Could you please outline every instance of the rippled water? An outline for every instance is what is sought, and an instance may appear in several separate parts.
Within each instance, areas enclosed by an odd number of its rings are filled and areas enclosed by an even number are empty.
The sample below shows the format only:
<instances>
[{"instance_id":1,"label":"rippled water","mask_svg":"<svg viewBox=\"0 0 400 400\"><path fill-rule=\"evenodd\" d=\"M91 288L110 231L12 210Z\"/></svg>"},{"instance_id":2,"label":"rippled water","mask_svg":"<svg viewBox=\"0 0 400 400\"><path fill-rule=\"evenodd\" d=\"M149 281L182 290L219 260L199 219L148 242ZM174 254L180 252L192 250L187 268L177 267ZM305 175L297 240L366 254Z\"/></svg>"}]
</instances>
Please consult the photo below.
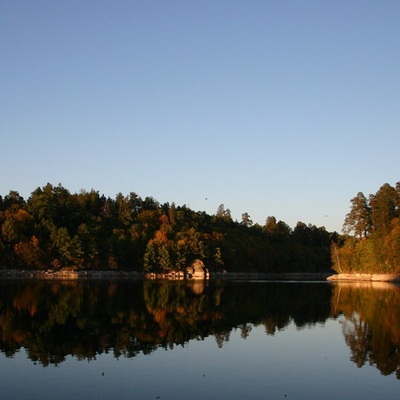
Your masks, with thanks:
<instances>
[{"instance_id":1,"label":"rippled water","mask_svg":"<svg viewBox=\"0 0 400 400\"><path fill-rule=\"evenodd\" d=\"M165 282L136 281L132 282L4 282L0 284L0 385L3 399L222 399L398 399L400 390L400 289L391 284L369 285L349 284L266 282Z\"/></svg>"}]
</instances>

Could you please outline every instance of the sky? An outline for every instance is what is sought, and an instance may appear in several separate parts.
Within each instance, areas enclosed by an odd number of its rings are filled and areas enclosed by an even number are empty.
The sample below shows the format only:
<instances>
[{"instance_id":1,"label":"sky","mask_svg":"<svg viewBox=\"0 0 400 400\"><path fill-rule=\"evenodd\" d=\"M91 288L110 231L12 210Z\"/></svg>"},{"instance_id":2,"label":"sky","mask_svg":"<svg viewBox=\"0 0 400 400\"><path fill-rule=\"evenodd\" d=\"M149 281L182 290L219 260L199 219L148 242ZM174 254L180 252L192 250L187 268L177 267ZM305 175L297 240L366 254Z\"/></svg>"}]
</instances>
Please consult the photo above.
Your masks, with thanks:
<instances>
[{"instance_id":1,"label":"sky","mask_svg":"<svg viewBox=\"0 0 400 400\"><path fill-rule=\"evenodd\" d=\"M239 222L246 211L255 223L263 224L270 215L294 228L298 221L340 232L352 198L360 191L367 196L376 192L385 183L395 185L400 179L400 0L171 0L165 1L83 0L1 0L0 5L0 196L16 189L26 200L37 187L61 184L72 193L93 189L109 197L134 192L143 198L151 196L161 203L185 204L194 210L215 214L221 203Z\"/></svg>"}]
</instances>

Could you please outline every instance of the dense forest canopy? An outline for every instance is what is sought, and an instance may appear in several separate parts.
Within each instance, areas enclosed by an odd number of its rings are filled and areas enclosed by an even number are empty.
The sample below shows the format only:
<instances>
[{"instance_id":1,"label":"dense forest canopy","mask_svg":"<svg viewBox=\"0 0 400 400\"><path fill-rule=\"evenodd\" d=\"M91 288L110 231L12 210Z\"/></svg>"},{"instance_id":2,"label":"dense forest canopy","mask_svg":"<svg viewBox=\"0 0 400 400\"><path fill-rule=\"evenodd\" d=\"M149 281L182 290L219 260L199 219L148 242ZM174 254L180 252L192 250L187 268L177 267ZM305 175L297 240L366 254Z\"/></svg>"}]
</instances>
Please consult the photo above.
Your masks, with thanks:
<instances>
[{"instance_id":1,"label":"dense forest canopy","mask_svg":"<svg viewBox=\"0 0 400 400\"><path fill-rule=\"evenodd\" d=\"M387 183L380 187L378 191L367 198L361 191L351 201L350 210L345 219L343 230L347 235L342 237L339 243L332 243L332 260L334 269L340 273L400 273L400 181L393 187Z\"/></svg>"},{"instance_id":2,"label":"dense forest canopy","mask_svg":"<svg viewBox=\"0 0 400 400\"><path fill-rule=\"evenodd\" d=\"M331 267L330 248L332 242L339 242L338 234L326 232L325 228L298 222L294 229L272 216L267 217L264 226L252 223L250 215L245 212L240 222L232 220L230 211L222 203L214 215L192 210L185 205L161 204L152 197L142 198L132 191L128 196L118 193L114 199L105 196L94 190L72 193L60 184L56 186L49 183L34 190L26 201L17 191L10 191L8 195L0 196L0 266L4 269L58 269L65 268L157 272L181 271L196 259L201 259L211 271L219 270L253 272L316 272L329 271Z\"/></svg>"}]
</instances>

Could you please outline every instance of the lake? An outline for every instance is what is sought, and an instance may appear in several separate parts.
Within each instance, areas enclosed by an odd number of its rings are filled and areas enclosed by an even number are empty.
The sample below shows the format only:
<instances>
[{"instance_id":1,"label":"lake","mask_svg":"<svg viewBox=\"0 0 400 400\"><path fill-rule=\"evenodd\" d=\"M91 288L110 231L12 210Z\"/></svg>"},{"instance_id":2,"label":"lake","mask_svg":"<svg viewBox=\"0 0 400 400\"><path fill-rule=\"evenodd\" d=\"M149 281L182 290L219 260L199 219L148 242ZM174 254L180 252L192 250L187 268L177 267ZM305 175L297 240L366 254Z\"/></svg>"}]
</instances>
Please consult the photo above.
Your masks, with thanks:
<instances>
[{"instance_id":1,"label":"lake","mask_svg":"<svg viewBox=\"0 0 400 400\"><path fill-rule=\"evenodd\" d=\"M386 283L271 282L261 281L160 281L0 281L0 387L2 399L142 399L329 399L398 399L400 392L400 286Z\"/></svg>"}]
</instances>

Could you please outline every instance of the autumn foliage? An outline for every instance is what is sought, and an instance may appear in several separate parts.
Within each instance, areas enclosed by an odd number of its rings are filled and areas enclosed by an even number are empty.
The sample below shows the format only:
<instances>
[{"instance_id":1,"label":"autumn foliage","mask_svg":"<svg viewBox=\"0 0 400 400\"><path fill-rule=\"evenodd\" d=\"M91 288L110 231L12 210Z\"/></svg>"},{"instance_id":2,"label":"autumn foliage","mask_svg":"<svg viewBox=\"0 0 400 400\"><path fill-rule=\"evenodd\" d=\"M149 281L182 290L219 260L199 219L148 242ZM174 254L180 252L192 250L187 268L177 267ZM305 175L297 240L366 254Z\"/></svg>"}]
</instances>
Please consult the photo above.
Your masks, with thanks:
<instances>
[{"instance_id":1,"label":"autumn foliage","mask_svg":"<svg viewBox=\"0 0 400 400\"><path fill-rule=\"evenodd\" d=\"M264 226L253 224L248 213L243 213L241 222L233 220L229 210L221 204L214 215L192 210L185 205L161 204L151 197L142 198L133 192L126 196L120 193L113 199L100 194L94 190L71 193L61 185L48 184L33 191L26 201L15 190L0 199L0 267L4 269L59 269L63 268L160 272L181 271L196 259L201 259L211 271L215 270L263 272L313 272L328 271L331 267L329 244L335 236L327 232L323 227L319 228L299 222L293 230L287 224L272 217L268 217Z\"/></svg>"},{"instance_id":2,"label":"autumn foliage","mask_svg":"<svg viewBox=\"0 0 400 400\"><path fill-rule=\"evenodd\" d=\"M348 235L341 238L340 245L335 242L332 246L332 260L334 269L340 273L386 273L391 274L400 273L400 181L395 188L386 183L374 194L367 198L360 192L351 201L351 208L345 219L344 230Z\"/></svg>"}]
</instances>

